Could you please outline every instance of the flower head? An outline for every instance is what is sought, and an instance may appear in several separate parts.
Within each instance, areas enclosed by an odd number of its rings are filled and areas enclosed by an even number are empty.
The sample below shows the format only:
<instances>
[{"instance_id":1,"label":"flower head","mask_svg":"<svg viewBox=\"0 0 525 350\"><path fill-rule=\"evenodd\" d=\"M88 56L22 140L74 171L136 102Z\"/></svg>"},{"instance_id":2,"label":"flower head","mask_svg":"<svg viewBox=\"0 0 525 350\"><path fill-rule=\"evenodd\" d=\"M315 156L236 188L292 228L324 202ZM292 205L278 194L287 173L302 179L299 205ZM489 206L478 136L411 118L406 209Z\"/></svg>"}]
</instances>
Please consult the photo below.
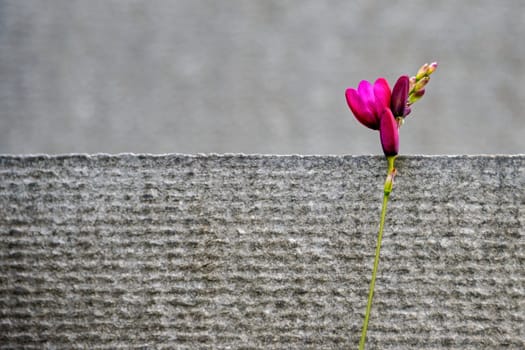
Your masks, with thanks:
<instances>
[{"instance_id":1,"label":"flower head","mask_svg":"<svg viewBox=\"0 0 525 350\"><path fill-rule=\"evenodd\" d=\"M380 126L380 116L384 109L390 107L391 91L386 79L380 78L375 81L374 86L369 81L363 80L359 83L358 89L348 88L345 93L347 102L354 115L359 122L371 129L378 130Z\"/></svg>"},{"instance_id":2,"label":"flower head","mask_svg":"<svg viewBox=\"0 0 525 350\"><path fill-rule=\"evenodd\" d=\"M425 92L425 87L430 79L430 75L435 71L438 63L434 62L430 64L424 64L413 77L409 78L408 76L404 75L398 78L392 91L390 88L388 82L385 78L378 78L373 85L368 81L362 80L359 84L357 89L348 88L345 93L347 102L354 115L358 121L367 127L379 131L381 144L385 155L388 158L394 157L398 154L399 148L399 128L403 123L404 119L411 111L411 105L422 97Z\"/></svg>"},{"instance_id":3,"label":"flower head","mask_svg":"<svg viewBox=\"0 0 525 350\"><path fill-rule=\"evenodd\" d=\"M385 78L378 78L373 85L369 82L365 80L360 82L357 89L349 88L346 91L346 96L347 102L354 115L359 122L368 127L375 130L379 130L382 147L386 156L397 155L399 146L399 137L397 124L391 109L393 107L400 116L404 116L408 92L408 76L399 78L392 94L388 82Z\"/></svg>"}]
</instances>

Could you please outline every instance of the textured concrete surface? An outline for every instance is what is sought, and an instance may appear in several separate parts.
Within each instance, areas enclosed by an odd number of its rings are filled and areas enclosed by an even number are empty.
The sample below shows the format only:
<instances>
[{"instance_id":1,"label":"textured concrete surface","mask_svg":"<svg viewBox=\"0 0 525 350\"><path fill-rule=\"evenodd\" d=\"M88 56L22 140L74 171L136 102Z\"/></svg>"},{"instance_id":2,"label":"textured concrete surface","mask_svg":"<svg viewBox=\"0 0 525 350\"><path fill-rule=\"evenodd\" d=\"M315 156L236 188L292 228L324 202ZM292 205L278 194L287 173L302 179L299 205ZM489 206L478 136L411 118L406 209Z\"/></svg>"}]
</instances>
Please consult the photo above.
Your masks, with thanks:
<instances>
[{"instance_id":1,"label":"textured concrete surface","mask_svg":"<svg viewBox=\"0 0 525 350\"><path fill-rule=\"evenodd\" d=\"M375 246L385 162L381 157L214 155L201 156L167 155L129 155L0 156L0 349L81 348L274 349L356 349L364 311ZM398 159L398 174L387 217L382 254L369 333L369 349L521 349L525 348L525 193L525 156L428 157L412 156Z\"/></svg>"},{"instance_id":2,"label":"textured concrete surface","mask_svg":"<svg viewBox=\"0 0 525 350\"><path fill-rule=\"evenodd\" d=\"M522 43L525 30L525 2L521 0L358 1L278 0L253 1L177 0L130 1L110 0L0 0L0 153L138 152L165 153L232 152L286 154L381 154L377 135L361 126L353 119L344 99L344 90L362 80L385 76L391 81L401 74L413 74L422 63L435 59L442 64L430 83L427 96L417 104L402 133L401 150L404 154L470 154L525 153L525 105L525 47Z\"/></svg>"}]
</instances>

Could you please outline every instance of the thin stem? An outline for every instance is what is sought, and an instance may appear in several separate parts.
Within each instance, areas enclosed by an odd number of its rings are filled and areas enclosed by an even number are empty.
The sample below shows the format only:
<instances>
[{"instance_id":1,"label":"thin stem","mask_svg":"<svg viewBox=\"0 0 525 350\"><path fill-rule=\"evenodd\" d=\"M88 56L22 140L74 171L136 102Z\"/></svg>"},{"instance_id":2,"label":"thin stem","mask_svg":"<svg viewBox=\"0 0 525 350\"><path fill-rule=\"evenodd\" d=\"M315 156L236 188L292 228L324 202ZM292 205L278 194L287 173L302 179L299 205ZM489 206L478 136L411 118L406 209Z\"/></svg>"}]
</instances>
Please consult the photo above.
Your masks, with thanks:
<instances>
[{"instance_id":1,"label":"thin stem","mask_svg":"<svg viewBox=\"0 0 525 350\"><path fill-rule=\"evenodd\" d=\"M371 281L370 286L367 305L363 324L361 337L359 345L359 350L364 350L365 346L368 324L371 310L374 291L379 262L381 245L386 214L388 199L392 189L393 182L393 178L395 174L395 170L394 165L395 157L387 157L388 163L388 172L384 187L384 193L381 213L379 230L378 235Z\"/></svg>"}]
</instances>

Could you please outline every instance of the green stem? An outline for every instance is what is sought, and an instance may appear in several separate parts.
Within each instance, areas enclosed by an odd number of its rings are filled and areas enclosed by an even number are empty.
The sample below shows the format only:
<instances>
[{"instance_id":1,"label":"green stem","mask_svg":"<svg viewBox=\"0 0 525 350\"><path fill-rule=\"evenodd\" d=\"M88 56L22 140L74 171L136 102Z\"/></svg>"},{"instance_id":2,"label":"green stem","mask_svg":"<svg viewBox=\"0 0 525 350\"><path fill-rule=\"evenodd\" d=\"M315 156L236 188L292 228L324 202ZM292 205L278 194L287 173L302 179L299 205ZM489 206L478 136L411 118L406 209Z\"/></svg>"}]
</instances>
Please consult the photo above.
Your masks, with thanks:
<instances>
[{"instance_id":1,"label":"green stem","mask_svg":"<svg viewBox=\"0 0 525 350\"><path fill-rule=\"evenodd\" d=\"M359 350L364 350L365 346L368 324L370 316L375 285L376 278L378 269L381 245L383 233L384 223L385 222L387 205L389 196L392 190L393 182L393 178L395 174L395 170L394 166L395 156L393 157L387 157L388 163L388 172L384 187L384 193L381 213L379 231L378 235L371 281L370 286L367 305L363 324L361 337L359 345Z\"/></svg>"}]
</instances>

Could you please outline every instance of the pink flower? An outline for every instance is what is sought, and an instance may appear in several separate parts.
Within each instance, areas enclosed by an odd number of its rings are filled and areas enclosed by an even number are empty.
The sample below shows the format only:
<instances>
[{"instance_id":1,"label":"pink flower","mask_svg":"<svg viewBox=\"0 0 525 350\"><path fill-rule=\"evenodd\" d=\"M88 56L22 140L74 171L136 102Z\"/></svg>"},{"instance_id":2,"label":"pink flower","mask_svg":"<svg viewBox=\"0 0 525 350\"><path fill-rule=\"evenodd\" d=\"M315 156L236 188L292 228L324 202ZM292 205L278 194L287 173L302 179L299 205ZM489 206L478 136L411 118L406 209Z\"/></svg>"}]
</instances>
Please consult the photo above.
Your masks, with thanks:
<instances>
[{"instance_id":1,"label":"pink flower","mask_svg":"<svg viewBox=\"0 0 525 350\"><path fill-rule=\"evenodd\" d=\"M348 105L352 111L357 120L367 127L376 130L380 128L380 115L385 108L390 108L391 91L389 86L387 80L383 78L378 78L373 85L369 82L365 80L360 82L357 90L350 88L347 89L345 94Z\"/></svg>"},{"instance_id":2,"label":"pink flower","mask_svg":"<svg viewBox=\"0 0 525 350\"><path fill-rule=\"evenodd\" d=\"M345 95L349 106L357 120L367 127L375 130L379 130L381 144L386 157L398 155L399 147L399 139L398 124L395 117L404 117L410 112L407 103L409 84L409 77L403 76L397 80L392 93L386 78L378 78L373 85L369 82L365 80L361 81L357 90L350 88L347 89Z\"/></svg>"}]
</instances>

